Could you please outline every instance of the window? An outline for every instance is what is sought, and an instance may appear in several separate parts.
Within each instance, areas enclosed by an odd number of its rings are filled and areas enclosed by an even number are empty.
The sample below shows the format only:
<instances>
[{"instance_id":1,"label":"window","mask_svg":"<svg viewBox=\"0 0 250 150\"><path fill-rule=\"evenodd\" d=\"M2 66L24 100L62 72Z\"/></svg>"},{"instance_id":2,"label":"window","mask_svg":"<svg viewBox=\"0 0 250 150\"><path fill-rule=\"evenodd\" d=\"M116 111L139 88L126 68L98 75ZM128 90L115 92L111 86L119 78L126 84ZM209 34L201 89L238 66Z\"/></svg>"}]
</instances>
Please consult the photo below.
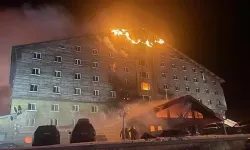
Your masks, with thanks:
<instances>
[{"instance_id":1,"label":"window","mask_svg":"<svg viewBox=\"0 0 250 150\"><path fill-rule=\"evenodd\" d=\"M54 86L53 88L53 92L56 93L60 93L60 87L58 86Z\"/></svg>"},{"instance_id":2,"label":"window","mask_svg":"<svg viewBox=\"0 0 250 150\"><path fill-rule=\"evenodd\" d=\"M37 92L38 90L38 85L34 84L31 84L30 87L30 92Z\"/></svg>"},{"instance_id":3,"label":"window","mask_svg":"<svg viewBox=\"0 0 250 150\"><path fill-rule=\"evenodd\" d=\"M126 66L124 69L124 72L129 72L129 70Z\"/></svg>"},{"instance_id":4,"label":"window","mask_svg":"<svg viewBox=\"0 0 250 150\"><path fill-rule=\"evenodd\" d=\"M79 112L79 105L73 105L72 107L72 111L77 112Z\"/></svg>"},{"instance_id":5,"label":"window","mask_svg":"<svg viewBox=\"0 0 250 150\"><path fill-rule=\"evenodd\" d=\"M110 58L114 58L113 53L110 52L109 55Z\"/></svg>"},{"instance_id":6,"label":"window","mask_svg":"<svg viewBox=\"0 0 250 150\"><path fill-rule=\"evenodd\" d=\"M139 60L139 65L142 66L147 66L147 62L144 60Z\"/></svg>"},{"instance_id":7,"label":"window","mask_svg":"<svg viewBox=\"0 0 250 150\"><path fill-rule=\"evenodd\" d=\"M187 81L188 81L188 80L187 76L184 76L184 80Z\"/></svg>"},{"instance_id":8,"label":"window","mask_svg":"<svg viewBox=\"0 0 250 150\"><path fill-rule=\"evenodd\" d=\"M194 78L194 82L198 82L198 79L196 78Z\"/></svg>"},{"instance_id":9,"label":"window","mask_svg":"<svg viewBox=\"0 0 250 150\"><path fill-rule=\"evenodd\" d=\"M93 76L93 81L95 82L99 82L99 76Z\"/></svg>"},{"instance_id":10,"label":"window","mask_svg":"<svg viewBox=\"0 0 250 150\"><path fill-rule=\"evenodd\" d=\"M28 103L28 111L36 111L36 103Z\"/></svg>"},{"instance_id":11,"label":"window","mask_svg":"<svg viewBox=\"0 0 250 150\"><path fill-rule=\"evenodd\" d=\"M97 49L93 49L92 52L93 55L98 55L99 51Z\"/></svg>"},{"instance_id":12,"label":"window","mask_svg":"<svg viewBox=\"0 0 250 150\"><path fill-rule=\"evenodd\" d=\"M190 89L187 85L186 90L186 91L190 91Z\"/></svg>"},{"instance_id":13,"label":"window","mask_svg":"<svg viewBox=\"0 0 250 150\"><path fill-rule=\"evenodd\" d=\"M35 126L35 119L33 118L28 118L26 121L26 125L27 127L31 127Z\"/></svg>"},{"instance_id":14,"label":"window","mask_svg":"<svg viewBox=\"0 0 250 150\"><path fill-rule=\"evenodd\" d=\"M151 96L146 95L142 95L142 99L148 102L152 101L151 100Z\"/></svg>"},{"instance_id":15,"label":"window","mask_svg":"<svg viewBox=\"0 0 250 150\"><path fill-rule=\"evenodd\" d=\"M177 91L181 90L180 89L180 87L176 86L175 89Z\"/></svg>"},{"instance_id":16,"label":"window","mask_svg":"<svg viewBox=\"0 0 250 150\"><path fill-rule=\"evenodd\" d=\"M162 78L166 78L167 77L166 73L163 73L161 74Z\"/></svg>"},{"instance_id":17,"label":"window","mask_svg":"<svg viewBox=\"0 0 250 150\"><path fill-rule=\"evenodd\" d=\"M196 69L194 68L192 68L192 71L196 73Z\"/></svg>"},{"instance_id":18,"label":"window","mask_svg":"<svg viewBox=\"0 0 250 150\"><path fill-rule=\"evenodd\" d=\"M81 46L76 46L76 50L77 52L81 52Z\"/></svg>"},{"instance_id":19,"label":"window","mask_svg":"<svg viewBox=\"0 0 250 150\"><path fill-rule=\"evenodd\" d=\"M145 78L149 78L149 73L147 72L140 72L140 77Z\"/></svg>"},{"instance_id":20,"label":"window","mask_svg":"<svg viewBox=\"0 0 250 150\"><path fill-rule=\"evenodd\" d=\"M184 58L180 56L180 58L179 58L182 62L184 59Z\"/></svg>"},{"instance_id":21,"label":"window","mask_svg":"<svg viewBox=\"0 0 250 150\"><path fill-rule=\"evenodd\" d=\"M40 68L33 68L32 71L32 75L40 75Z\"/></svg>"},{"instance_id":22,"label":"window","mask_svg":"<svg viewBox=\"0 0 250 150\"><path fill-rule=\"evenodd\" d=\"M110 97L112 98L116 98L116 92L114 91L110 91Z\"/></svg>"},{"instance_id":23,"label":"window","mask_svg":"<svg viewBox=\"0 0 250 150\"><path fill-rule=\"evenodd\" d=\"M200 99L197 100L199 101L197 102L202 103L202 100Z\"/></svg>"},{"instance_id":24,"label":"window","mask_svg":"<svg viewBox=\"0 0 250 150\"><path fill-rule=\"evenodd\" d=\"M75 65L81 65L81 60L79 59L75 59Z\"/></svg>"},{"instance_id":25,"label":"window","mask_svg":"<svg viewBox=\"0 0 250 150\"><path fill-rule=\"evenodd\" d=\"M74 127L76 124L76 120L74 119L72 119L72 123Z\"/></svg>"},{"instance_id":26,"label":"window","mask_svg":"<svg viewBox=\"0 0 250 150\"><path fill-rule=\"evenodd\" d=\"M81 88L75 88L74 93L76 95L80 95L81 93Z\"/></svg>"},{"instance_id":27,"label":"window","mask_svg":"<svg viewBox=\"0 0 250 150\"><path fill-rule=\"evenodd\" d=\"M60 62L58 63L62 62L62 57L60 56L55 56L55 62Z\"/></svg>"},{"instance_id":28,"label":"window","mask_svg":"<svg viewBox=\"0 0 250 150\"><path fill-rule=\"evenodd\" d=\"M124 82L125 84L129 84L129 80L127 79L125 79Z\"/></svg>"},{"instance_id":29,"label":"window","mask_svg":"<svg viewBox=\"0 0 250 150\"><path fill-rule=\"evenodd\" d=\"M212 103L212 101L210 100L208 100L208 105L211 105Z\"/></svg>"},{"instance_id":30,"label":"window","mask_svg":"<svg viewBox=\"0 0 250 150\"><path fill-rule=\"evenodd\" d=\"M176 68L175 64L172 64L172 68L175 69Z\"/></svg>"},{"instance_id":31,"label":"window","mask_svg":"<svg viewBox=\"0 0 250 150\"><path fill-rule=\"evenodd\" d=\"M50 121L50 125L53 125L58 126L58 119L51 119Z\"/></svg>"},{"instance_id":32,"label":"window","mask_svg":"<svg viewBox=\"0 0 250 150\"><path fill-rule=\"evenodd\" d=\"M199 93L200 91L200 89L198 88L196 88L196 92Z\"/></svg>"},{"instance_id":33,"label":"window","mask_svg":"<svg viewBox=\"0 0 250 150\"><path fill-rule=\"evenodd\" d=\"M215 95L219 95L219 92L217 91L215 91Z\"/></svg>"},{"instance_id":34,"label":"window","mask_svg":"<svg viewBox=\"0 0 250 150\"><path fill-rule=\"evenodd\" d=\"M112 77L109 76L108 79L108 83L111 84L113 83Z\"/></svg>"},{"instance_id":35,"label":"window","mask_svg":"<svg viewBox=\"0 0 250 150\"><path fill-rule=\"evenodd\" d=\"M59 71L55 70L55 77L56 77L60 78L61 76L61 71Z\"/></svg>"},{"instance_id":36,"label":"window","mask_svg":"<svg viewBox=\"0 0 250 150\"><path fill-rule=\"evenodd\" d=\"M58 112L59 110L59 104L52 104L51 107L51 111Z\"/></svg>"},{"instance_id":37,"label":"window","mask_svg":"<svg viewBox=\"0 0 250 150\"><path fill-rule=\"evenodd\" d=\"M209 90L207 89L204 91L208 94L209 94Z\"/></svg>"},{"instance_id":38,"label":"window","mask_svg":"<svg viewBox=\"0 0 250 150\"><path fill-rule=\"evenodd\" d=\"M155 130L155 126L150 126L150 132L154 132Z\"/></svg>"},{"instance_id":39,"label":"window","mask_svg":"<svg viewBox=\"0 0 250 150\"><path fill-rule=\"evenodd\" d=\"M216 82L214 81L212 81L213 85L216 85Z\"/></svg>"},{"instance_id":40,"label":"window","mask_svg":"<svg viewBox=\"0 0 250 150\"><path fill-rule=\"evenodd\" d=\"M161 62L160 66L163 67L165 67L165 63L163 62Z\"/></svg>"},{"instance_id":41,"label":"window","mask_svg":"<svg viewBox=\"0 0 250 150\"><path fill-rule=\"evenodd\" d=\"M41 53L34 52L33 55L33 59L41 59L42 57L41 58Z\"/></svg>"},{"instance_id":42,"label":"window","mask_svg":"<svg viewBox=\"0 0 250 150\"><path fill-rule=\"evenodd\" d=\"M99 96L99 90L94 90L94 96Z\"/></svg>"},{"instance_id":43,"label":"window","mask_svg":"<svg viewBox=\"0 0 250 150\"><path fill-rule=\"evenodd\" d=\"M97 62L93 62L92 65L93 68L98 68L99 67L99 63Z\"/></svg>"},{"instance_id":44,"label":"window","mask_svg":"<svg viewBox=\"0 0 250 150\"><path fill-rule=\"evenodd\" d=\"M221 105L221 101L219 100L217 100L217 105Z\"/></svg>"},{"instance_id":45,"label":"window","mask_svg":"<svg viewBox=\"0 0 250 150\"><path fill-rule=\"evenodd\" d=\"M164 89L169 89L169 86L166 84L163 85Z\"/></svg>"},{"instance_id":46,"label":"window","mask_svg":"<svg viewBox=\"0 0 250 150\"><path fill-rule=\"evenodd\" d=\"M98 112L98 106L92 106L91 112L94 113Z\"/></svg>"},{"instance_id":47,"label":"window","mask_svg":"<svg viewBox=\"0 0 250 150\"><path fill-rule=\"evenodd\" d=\"M80 80L81 78L81 74L79 73L75 73L75 78L76 80Z\"/></svg>"},{"instance_id":48,"label":"window","mask_svg":"<svg viewBox=\"0 0 250 150\"><path fill-rule=\"evenodd\" d=\"M183 70L186 71L187 70L186 66L182 66Z\"/></svg>"},{"instance_id":49,"label":"window","mask_svg":"<svg viewBox=\"0 0 250 150\"><path fill-rule=\"evenodd\" d=\"M174 80L178 80L178 77L175 75L173 76Z\"/></svg>"},{"instance_id":50,"label":"window","mask_svg":"<svg viewBox=\"0 0 250 150\"><path fill-rule=\"evenodd\" d=\"M141 90L145 90L146 91L150 90L150 84L146 82L141 82Z\"/></svg>"},{"instance_id":51,"label":"window","mask_svg":"<svg viewBox=\"0 0 250 150\"><path fill-rule=\"evenodd\" d=\"M162 131L162 129L163 131L162 126L159 126L157 127L158 131Z\"/></svg>"},{"instance_id":52,"label":"window","mask_svg":"<svg viewBox=\"0 0 250 150\"><path fill-rule=\"evenodd\" d=\"M172 54L169 56L174 59L175 59L175 56Z\"/></svg>"}]
</instances>

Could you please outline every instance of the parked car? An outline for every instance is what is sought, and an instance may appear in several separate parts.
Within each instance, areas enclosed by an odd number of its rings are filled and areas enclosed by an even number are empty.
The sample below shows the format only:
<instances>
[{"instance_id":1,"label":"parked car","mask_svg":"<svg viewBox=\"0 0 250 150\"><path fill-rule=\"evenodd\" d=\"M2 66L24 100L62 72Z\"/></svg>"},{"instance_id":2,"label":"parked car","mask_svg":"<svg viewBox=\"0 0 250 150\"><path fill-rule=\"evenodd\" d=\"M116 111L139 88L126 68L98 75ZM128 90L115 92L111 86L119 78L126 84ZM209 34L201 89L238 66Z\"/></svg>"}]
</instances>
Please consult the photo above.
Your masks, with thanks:
<instances>
[{"instance_id":1,"label":"parked car","mask_svg":"<svg viewBox=\"0 0 250 150\"><path fill-rule=\"evenodd\" d=\"M74 143L87 142L92 142L96 140L96 132L93 126L90 122L89 119L85 118L81 118L83 119L79 119L73 130L71 134L70 141L70 143Z\"/></svg>"},{"instance_id":2,"label":"parked car","mask_svg":"<svg viewBox=\"0 0 250 150\"><path fill-rule=\"evenodd\" d=\"M227 125L225 125L224 125L223 127L223 123L212 123L214 124L209 124L204 127L206 128L203 128L202 133L204 135L221 135L225 134L225 131L226 130L227 134L240 134L241 132L241 127L231 127ZM224 126L226 127L225 128L225 130L224 130Z\"/></svg>"},{"instance_id":3,"label":"parked car","mask_svg":"<svg viewBox=\"0 0 250 150\"><path fill-rule=\"evenodd\" d=\"M60 144L60 134L55 125L45 125L43 126L39 126L34 133L34 137L33 141L32 146L42 146L51 145Z\"/></svg>"}]
</instances>

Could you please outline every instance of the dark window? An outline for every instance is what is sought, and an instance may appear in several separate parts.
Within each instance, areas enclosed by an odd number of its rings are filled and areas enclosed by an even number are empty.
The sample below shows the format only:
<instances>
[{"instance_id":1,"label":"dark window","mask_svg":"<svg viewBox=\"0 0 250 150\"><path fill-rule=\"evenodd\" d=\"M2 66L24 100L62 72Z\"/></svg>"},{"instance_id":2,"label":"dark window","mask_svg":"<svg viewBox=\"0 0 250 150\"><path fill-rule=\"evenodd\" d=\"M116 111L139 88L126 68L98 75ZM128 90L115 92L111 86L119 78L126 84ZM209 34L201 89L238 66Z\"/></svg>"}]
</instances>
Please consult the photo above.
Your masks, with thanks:
<instances>
[{"instance_id":1,"label":"dark window","mask_svg":"<svg viewBox=\"0 0 250 150\"><path fill-rule=\"evenodd\" d=\"M196 72L196 69L194 68L191 70L194 72Z\"/></svg>"},{"instance_id":2,"label":"dark window","mask_svg":"<svg viewBox=\"0 0 250 150\"><path fill-rule=\"evenodd\" d=\"M37 92L38 90L38 85L34 84L31 84L30 87L30 91Z\"/></svg>"},{"instance_id":3,"label":"dark window","mask_svg":"<svg viewBox=\"0 0 250 150\"><path fill-rule=\"evenodd\" d=\"M187 81L188 81L188 80L187 76L184 76L184 80Z\"/></svg>"},{"instance_id":4,"label":"dark window","mask_svg":"<svg viewBox=\"0 0 250 150\"><path fill-rule=\"evenodd\" d=\"M175 88L176 91L179 91L180 89L177 85Z\"/></svg>"},{"instance_id":5,"label":"dark window","mask_svg":"<svg viewBox=\"0 0 250 150\"><path fill-rule=\"evenodd\" d=\"M60 56L56 56L55 58L55 62L62 62L62 57Z\"/></svg>"},{"instance_id":6,"label":"dark window","mask_svg":"<svg viewBox=\"0 0 250 150\"><path fill-rule=\"evenodd\" d=\"M196 78L194 78L194 82L198 82L198 79Z\"/></svg>"},{"instance_id":7,"label":"dark window","mask_svg":"<svg viewBox=\"0 0 250 150\"><path fill-rule=\"evenodd\" d=\"M163 67L165 66L165 63L163 62L161 62L160 66Z\"/></svg>"},{"instance_id":8,"label":"dark window","mask_svg":"<svg viewBox=\"0 0 250 150\"><path fill-rule=\"evenodd\" d=\"M97 49L93 49L92 52L93 55L98 55L99 51Z\"/></svg>"},{"instance_id":9,"label":"dark window","mask_svg":"<svg viewBox=\"0 0 250 150\"><path fill-rule=\"evenodd\" d=\"M219 95L218 91L215 91L215 95Z\"/></svg>"},{"instance_id":10,"label":"dark window","mask_svg":"<svg viewBox=\"0 0 250 150\"><path fill-rule=\"evenodd\" d=\"M166 73L163 73L161 74L162 78L166 78L166 76L167 78Z\"/></svg>"},{"instance_id":11,"label":"dark window","mask_svg":"<svg viewBox=\"0 0 250 150\"><path fill-rule=\"evenodd\" d=\"M81 46L76 46L76 51L79 52L81 51Z\"/></svg>"},{"instance_id":12,"label":"dark window","mask_svg":"<svg viewBox=\"0 0 250 150\"><path fill-rule=\"evenodd\" d=\"M164 84L164 89L169 89L169 86L166 84Z\"/></svg>"},{"instance_id":13,"label":"dark window","mask_svg":"<svg viewBox=\"0 0 250 150\"><path fill-rule=\"evenodd\" d=\"M208 94L209 94L209 90L207 89L204 91Z\"/></svg>"},{"instance_id":14,"label":"dark window","mask_svg":"<svg viewBox=\"0 0 250 150\"><path fill-rule=\"evenodd\" d=\"M183 70L186 71L187 70L186 66L182 66Z\"/></svg>"},{"instance_id":15,"label":"dark window","mask_svg":"<svg viewBox=\"0 0 250 150\"><path fill-rule=\"evenodd\" d=\"M179 78L175 75L173 76L174 80L177 80Z\"/></svg>"},{"instance_id":16,"label":"dark window","mask_svg":"<svg viewBox=\"0 0 250 150\"><path fill-rule=\"evenodd\" d=\"M198 88L196 88L196 92L199 93L200 91L200 89Z\"/></svg>"},{"instance_id":17,"label":"dark window","mask_svg":"<svg viewBox=\"0 0 250 150\"><path fill-rule=\"evenodd\" d=\"M186 87L186 91L190 91L190 88L188 87Z\"/></svg>"},{"instance_id":18,"label":"dark window","mask_svg":"<svg viewBox=\"0 0 250 150\"><path fill-rule=\"evenodd\" d=\"M172 64L172 68L175 69L176 68L175 64Z\"/></svg>"},{"instance_id":19,"label":"dark window","mask_svg":"<svg viewBox=\"0 0 250 150\"><path fill-rule=\"evenodd\" d=\"M142 66L147 66L147 62L144 60L139 60L139 65Z\"/></svg>"},{"instance_id":20,"label":"dark window","mask_svg":"<svg viewBox=\"0 0 250 150\"><path fill-rule=\"evenodd\" d=\"M145 72L140 72L140 77L147 78L149 78L149 73Z\"/></svg>"}]
</instances>

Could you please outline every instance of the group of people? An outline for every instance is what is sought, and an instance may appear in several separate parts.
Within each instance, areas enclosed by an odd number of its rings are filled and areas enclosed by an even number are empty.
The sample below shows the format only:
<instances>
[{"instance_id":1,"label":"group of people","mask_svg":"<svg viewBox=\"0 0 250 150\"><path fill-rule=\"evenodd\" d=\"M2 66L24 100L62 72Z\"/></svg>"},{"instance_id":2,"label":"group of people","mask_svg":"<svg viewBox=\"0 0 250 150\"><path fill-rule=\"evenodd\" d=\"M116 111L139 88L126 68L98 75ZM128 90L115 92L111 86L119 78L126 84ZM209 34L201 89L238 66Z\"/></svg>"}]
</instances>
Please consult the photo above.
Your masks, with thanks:
<instances>
[{"instance_id":1,"label":"group of people","mask_svg":"<svg viewBox=\"0 0 250 150\"><path fill-rule=\"evenodd\" d=\"M128 128L122 129L121 134L120 132L120 137L124 140L134 140L138 139L139 134L135 127L133 126L132 125L130 129Z\"/></svg>"}]
</instances>

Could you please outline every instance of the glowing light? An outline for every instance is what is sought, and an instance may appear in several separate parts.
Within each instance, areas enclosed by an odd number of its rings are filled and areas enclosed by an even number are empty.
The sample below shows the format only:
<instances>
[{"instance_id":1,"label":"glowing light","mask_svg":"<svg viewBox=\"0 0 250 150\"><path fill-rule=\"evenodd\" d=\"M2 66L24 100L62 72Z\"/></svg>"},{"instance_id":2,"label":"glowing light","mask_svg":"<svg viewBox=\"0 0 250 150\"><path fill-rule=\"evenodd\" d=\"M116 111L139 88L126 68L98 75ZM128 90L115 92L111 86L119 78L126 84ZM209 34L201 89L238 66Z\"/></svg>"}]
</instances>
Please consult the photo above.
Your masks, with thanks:
<instances>
[{"instance_id":1,"label":"glowing light","mask_svg":"<svg viewBox=\"0 0 250 150\"><path fill-rule=\"evenodd\" d=\"M140 44L138 43L144 44L149 47L151 47L155 44L164 44L164 40L159 38L160 39L155 39L154 42L148 41L150 40L143 41L140 39L135 40L131 38L129 32L125 29L114 29L110 31L112 32L110 33L112 33L116 36L125 36L127 40L128 40L133 44Z\"/></svg>"},{"instance_id":2,"label":"glowing light","mask_svg":"<svg viewBox=\"0 0 250 150\"><path fill-rule=\"evenodd\" d=\"M24 143L31 144L32 142L32 137L28 137L30 136L26 137L25 137L24 141L26 142Z\"/></svg>"},{"instance_id":3,"label":"glowing light","mask_svg":"<svg viewBox=\"0 0 250 150\"><path fill-rule=\"evenodd\" d=\"M146 90L146 91L150 90L150 84L145 82L142 82L141 84L141 88L142 90Z\"/></svg>"}]
</instances>

